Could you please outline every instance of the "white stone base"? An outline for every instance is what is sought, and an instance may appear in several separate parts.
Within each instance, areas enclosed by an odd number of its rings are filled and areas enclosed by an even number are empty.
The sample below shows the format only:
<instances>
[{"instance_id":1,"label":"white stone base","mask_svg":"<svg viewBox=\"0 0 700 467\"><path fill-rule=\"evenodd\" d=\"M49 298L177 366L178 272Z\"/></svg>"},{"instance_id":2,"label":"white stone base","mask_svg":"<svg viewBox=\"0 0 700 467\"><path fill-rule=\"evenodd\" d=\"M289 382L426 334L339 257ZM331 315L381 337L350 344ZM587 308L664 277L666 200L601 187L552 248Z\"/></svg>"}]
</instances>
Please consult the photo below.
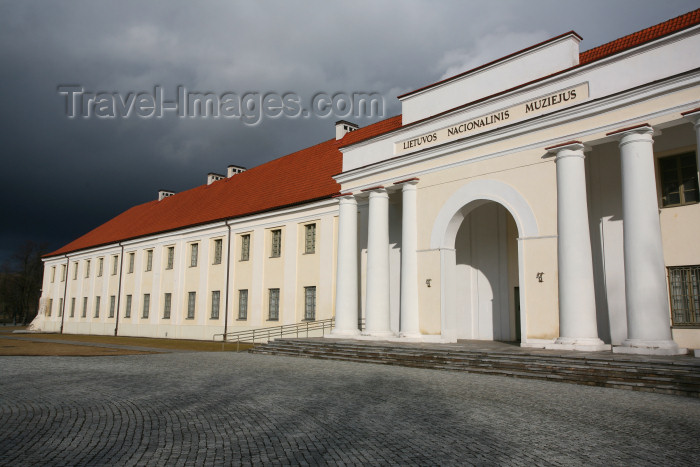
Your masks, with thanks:
<instances>
[{"instance_id":1,"label":"white stone base","mask_svg":"<svg viewBox=\"0 0 700 467\"><path fill-rule=\"evenodd\" d=\"M526 339L528 340L523 340L520 344L521 347L526 348L537 348L544 349L548 345L554 344L554 339Z\"/></svg>"},{"instance_id":2,"label":"white stone base","mask_svg":"<svg viewBox=\"0 0 700 467\"><path fill-rule=\"evenodd\" d=\"M700 358L700 349L695 349L694 351L694 355L696 358Z\"/></svg>"},{"instance_id":3,"label":"white stone base","mask_svg":"<svg viewBox=\"0 0 700 467\"><path fill-rule=\"evenodd\" d=\"M396 337L395 333L391 331L361 331L361 337L367 337L371 339L382 340L390 338Z\"/></svg>"},{"instance_id":4,"label":"white stone base","mask_svg":"<svg viewBox=\"0 0 700 467\"><path fill-rule=\"evenodd\" d=\"M544 349L555 350L565 350L588 351L611 351L611 345L605 343L598 338L581 338L559 337L553 343L545 345Z\"/></svg>"},{"instance_id":5,"label":"white stone base","mask_svg":"<svg viewBox=\"0 0 700 467\"><path fill-rule=\"evenodd\" d=\"M322 337L329 338L352 338L360 335L360 331L358 329L350 330L343 330L333 329L330 334L325 335Z\"/></svg>"},{"instance_id":6,"label":"white stone base","mask_svg":"<svg viewBox=\"0 0 700 467\"><path fill-rule=\"evenodd\" d=\"M613 347L613 353L651 355L682 355L687 354L687 349L681 348L672 340L655 340L649 341L637 339L627 339L619 346Z\"/></svg>"},{"instance_id":7,"label":"white stone base","mask_svg":"<svg viewBox=\"0 0 700 467\"><path fill-rule=\"evenodd\" d=\"M458 340L446 338L440 335L424 335L420 334L409 337L398 336L393 333L385 335L367 334L361 333L363 334L339 335L332 334L324 336L325 338L348 339L352 339L366 341L405 342L404 343L454 343Z\"/></svg>"}]
</instances>

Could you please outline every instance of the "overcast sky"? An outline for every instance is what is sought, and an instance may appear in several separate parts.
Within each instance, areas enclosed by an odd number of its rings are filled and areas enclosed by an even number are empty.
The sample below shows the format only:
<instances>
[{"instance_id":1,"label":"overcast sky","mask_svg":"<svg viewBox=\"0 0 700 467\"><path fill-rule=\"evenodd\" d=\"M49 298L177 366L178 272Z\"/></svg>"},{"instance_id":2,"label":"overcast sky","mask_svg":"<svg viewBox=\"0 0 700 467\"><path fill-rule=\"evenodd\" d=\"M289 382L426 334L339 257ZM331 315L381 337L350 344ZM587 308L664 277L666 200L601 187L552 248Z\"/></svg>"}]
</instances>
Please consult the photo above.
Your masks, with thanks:
<instances>
[{"instance_id":1,"label":"overcast sky","mask_svg":"<svg viewBox=\"0 0 700 467\"><path fill-rule=\"evenodd\" d=\"M67 117L66 96L57 92L60 85L78 85L88 92L116 93L128 103L129 93L153 92L159 85L166 100L175 100L178 85L192 91L242 95L249 93L296 93L305 107L316 93L377 92L385 99L383 118L346 118L363 125L401 112L396 96L573 29L583 37L582 51L695 9L698 0L640 0L406 1L280 1L238 2L208 1L117 2L0 0L0 152L3 161L0 171L0 263L23 241L45 242L54 250L134 205L154 199L160 187L180 191L205 183L207 172L224 173L229 163L250 167L334 137L335 116L262 118L256 126L244 123L238 118L180 118L174 111L164 112L162 118L140 118L134 113L125 118Z\"/></svg>"}]
</instances>

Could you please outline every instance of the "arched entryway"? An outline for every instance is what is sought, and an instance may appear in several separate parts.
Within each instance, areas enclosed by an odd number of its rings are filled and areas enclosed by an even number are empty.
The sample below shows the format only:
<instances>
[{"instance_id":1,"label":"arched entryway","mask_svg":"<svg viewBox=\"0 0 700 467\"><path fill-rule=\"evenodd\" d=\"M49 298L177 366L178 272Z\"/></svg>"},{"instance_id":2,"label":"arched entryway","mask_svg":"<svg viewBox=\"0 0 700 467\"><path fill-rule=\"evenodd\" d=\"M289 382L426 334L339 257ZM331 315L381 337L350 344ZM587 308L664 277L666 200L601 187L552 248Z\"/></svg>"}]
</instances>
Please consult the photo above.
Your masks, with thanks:
<instances>
[{"instance_id":1,"label":"arched entryway","mask_svg":"<svg viewBox=\"0 0 700 467\"><path fill-rule=\"evenodd\" d=\"M538 236L537 224L531 209L522 196L512 187L502 182L490 180L478 180L470 183L461 188L445 202L434 223L431 239L431 247L441 251L441 320L443 337L450 339L519 340L526 335L525 288L520 286L523 282L523 238Z\"/></svg>"}]
</instances>

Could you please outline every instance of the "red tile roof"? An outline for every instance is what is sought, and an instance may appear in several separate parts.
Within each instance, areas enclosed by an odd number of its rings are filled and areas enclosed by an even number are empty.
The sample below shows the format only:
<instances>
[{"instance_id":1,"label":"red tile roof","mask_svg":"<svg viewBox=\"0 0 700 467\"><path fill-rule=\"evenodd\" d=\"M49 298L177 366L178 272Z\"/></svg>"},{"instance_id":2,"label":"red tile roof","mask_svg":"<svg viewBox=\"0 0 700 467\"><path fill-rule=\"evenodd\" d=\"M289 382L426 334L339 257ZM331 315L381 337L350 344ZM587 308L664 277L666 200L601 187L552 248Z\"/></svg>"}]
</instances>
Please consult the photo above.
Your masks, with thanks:
<instances>
[{"instance_id":1,"label":"red tile roof","mask_svg":"<svg viewBox=\"0 0 700 467\"><path fill-rule=\"evenodd\" d=\"M158 201L152 201L132 208L70 243L46 256L54 256L205 223L240 217L335 196L339 193L339 186L332 177L342 171L342 155L339 148L372 138L402 128L402 116L398 115L346 134L340 141L331 140L266 163L230 178L192 189ZM700 23L700 8L670 20L581 53L579 57L580 66L587 64Z\"/></svg>"},{"instance_id":2,"label":"red tile roof","mask_svg":"<svg viewBox=\"0 0 700 467\"><path fill-rule=\"evenodd\" d=\"M378 135L401 125L401 115L375 123L347 134L340 140L333 139L271 161L231 177L179 193L159 201L155 200L133 207L45 257L49 257L192 226L245 216L322 199L330 198L339 193L340 185L331 177L342 171L342 153L337 149L349 141L360 140Z\"/></svg>"},{"instance_id":3,"label":"red tile roof","mask_svg":"<svg viewBox=\"0 0 700 467\"><path fill-rule=\"evenodd\" d=\"M634 33L602 45L581 53L579 57L580 66L586 64L642 44L695 25L700 24L700 8L693 11L648 28Z\"/></svg>"}]
</instances>

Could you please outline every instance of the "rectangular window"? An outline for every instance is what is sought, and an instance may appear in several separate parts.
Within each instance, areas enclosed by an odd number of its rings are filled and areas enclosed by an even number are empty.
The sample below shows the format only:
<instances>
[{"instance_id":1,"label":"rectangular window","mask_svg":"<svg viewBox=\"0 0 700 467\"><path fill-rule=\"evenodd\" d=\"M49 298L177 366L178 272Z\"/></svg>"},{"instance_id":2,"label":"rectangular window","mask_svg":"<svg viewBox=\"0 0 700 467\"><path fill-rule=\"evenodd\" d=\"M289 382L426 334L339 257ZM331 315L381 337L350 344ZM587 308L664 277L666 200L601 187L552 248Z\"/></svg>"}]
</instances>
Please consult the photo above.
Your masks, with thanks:
<instances>
[{"instance_id":1,"label":"rectangular window","mask_svg":"<svg viewBox=\"0 0 700 467\"><path fill-rule=\"evenodd\" d=\"M315 320L316 304L316 289L315 285L310 287L304 287L305 295L305 320Z\"/></svg>"},{"instance_id":2,"label":"rectangular window","mask_svg":"<svg viewBox=\"0 0 700 467\"><path fill-rule=\"evenodd\" d=\"M280 288L273 288L269 290L269 321L277 321L279 318L279 296Z\"/></svg>"},{"instance_id":3,"label":"rectangular window","mask_svg":"<svg viewBox=\"0 0 700 467\"><path fill-rule=\"evenodd\" d=\"M66 265L61 265L61 282L64 282L66 279Z\"/></svg>"},{"instance_id":4,"label":"rectangular window","mask_svg":"<svg viewBox=\"0 0 700 467\"><path fill-rule=\"evenodd\" d=\"M134 269L134 267L135 253L131 252L133 253L129 253L128 273L133 273Z\"/></svg>"},{"instance_id":5,"label":"rectangular window","mask_svg":"<svg viewBox=\"0 0 700 467\"><path fill-rule=\"evenodd\" d=\"M83 297L83 301L82 308L81 316L82 318L86 318L87 312L87 305L88 299L87 297Z\"/></svg>"},{"instance_id":6,"label":"rectangular window","mask_svg":"<svg viewBox=\"0 0 700 467\"><path fill-rule=\"evenodd\" d=\"M146 255L146 271L150 271L152 270L153 250L147 250Z\"/></svg>"},{"instance_id":7,"label":"rectangular window","mask_svg":"<svg viewBox=\"0 0 700 467\"><path fill-rule=\"evenodd\" d=\"M63 298L59 298L58 316L58 317L62 317L63 313Z\"/></svg>"},{"instance_id":8,"label":"rectangular window","mask_svg":"<svg viewBox=\"0 0 700 467\"><path fill-rule=\"evenodd\" d=\"M239 292L239 305L238 320L246 320L247 318L248 293L248 289L240 289Z\"/></svg>"},{"instance_id":9,"label":"rectangular window","mask_svg":"<svg viewBox=\"0 0 700 467\"><path fill-rule=\"evenodd\" d=\"M47 310L46 312L46 316L49 317L51 316L53 303L53 299L49 299L48 304Z\"/></svg>"},{"instance_id":10,"label":"rectangular window","mask_svg":"<svg viewBox=\"0 0 700 467\"><path fill-rule=\"evenodd\" d=\"M247 261L249 260L250 252L250 234L246 234L241 236L241 261Z\"/></svg>"},{"instance_id":11,"label":"rectangular window","mask_svg":"<svg viewBox=\"0 0 700 467\"><path fill-rule=\"evenodd\" d=\"M119 259L117 255L116 255L112 257L112 275L116 275L117 274L118 266Z\"/></svg>"},{"instance_id":12,"label":"rectangular window","mask_svg":"<svg viewBox=\"0 0 700 467\"><path fill-rule=\"evenodd\" d=\"M217 265L222 263L222 248L223 244L222 239L215 239L214 242L214 253L213 264Z\"/></svg>"},{"instance_id":13,"label":"rectangular window","mask_svg":"<svg viewBox=\"0 0 700 467\"><path fill-rule=\"evenodd\" d=\"M103 266L104 258L99 258L98 261L98 271L97 275L98 277L102 277L103 273Z\"/></svg>"},{"instance_id":14,"label":"rectangular window","mask_svg":"<svg viewBox=\"0 0 700 467\"><path fill-rule=\"evenodd\" d=\"M142 317L144 319L149 317L150 305L150 294L144 294L143 300Z\"/></svg>"},{"instance_id":15,"label":"rectangular window","mask_svg":"<svg viewBox=\"0 0 700 467\"><path fill-rule=\"evenodd\" d=\"M95 297L95 307L94 316L95 318L99 318L100 308L101 297L100 296L96 296L98 297Z\"/></svg>"},{"instance_id":16,"label":"rectangular window","mask_svg":"<svg viewBox=\"0 0 700 467\"><path fill-rule=\"evenodd\" d=\"M272 238L271 253L271 257L281 257L281 229L276 229L271 231Z\"/></svg>"},{"instance_id":17,"label":"rectangular window","mask_svg":"<svg viewBox=\"0 0 700 467\"><path fill-rule=\"evenodd\" d=\"M75 298L71 298L71 302L70 317L73 318L75 314L75 310L76 302Z\"/></svg>"},{"instance_id":18,"label":"rectangular window","mask_svg":"<svg viewBox=\"0 0 700 467\"><path fill-rule=\"evenodd\" d=\"M87 260L86 263L85 274L85 278L89 278L90 272L91 260Z\"/></svg>"},{"instance_id":19,"label":"rectangular window","mask_svg":"<svg viewBox=\"0 0 700 467\"><path fill-rule=\"evenodd\" d=\"M305 226L305 254L311 254L315 253L316 233L316 224L309 224Z\"/></svg>"},{"instance_id":20,"label":"rectangular window","mask_svg":"<svg viewBox=\"0 0 700 467\"><path fill-rule=\"evenodd\" d=\"M110 299L109 318L114 318L115 312L116 298L117 297L113 295L109 297L111 298Z\"/></svg>"},{"instance_id":21,"label":"rectangular window","mask_svg":"<svg viewBox=\"0 0 700 467\"><path fill-rule=\"evenodd\" d=\"M695 265L691 266L668 267L671 306L672 320L674 326L700 326L700 265Z\"/></svg>"},{"instance_id":22,"label":"rectangular window","mask_svg":"<svg viewBox=\"0 0 700 467\"><path fill-rule=\"evenodd\" d=\"M171 270L173 269L174 261L174 246L171 246L167 248L167 263L166 268L167 270Z\"/></svg>"},{"instance_id":23,"label":"rectangular window","mask_svg":"<svg viewBox=\"0 0 700 467\"><path fill-rule=\"evenodd\" d=\"M198 243L195 243L191 244L191 256L190 267L195 267L197 266L198 258Z\"/></svg>"},{"instance_id":24,"label":"rectangular window","mask_svg":"<svg viewBox=\"0 0 700 467\"><path fill-rule=\"evenodd\" d=\"M187 319L194 319L195 312L196 298L196 292L189 292L188 295L188 304Z\"/></svg>"},{"instance_id":25,"label":"rectangular window","mask_svg":"<svg viewBox=\"0 0 700 467\"><path fill-rule=\"evenodd\" d=\"M171 312L171 308L172 294L170 293L165 293L164 296L164 304L163 319L170 319Z\"/></svg>"},{"instance_id":26,"label":"rectangular window","mask_svg":"<svg viewBox=\"0 0 700 467\"><path fill-rule=\"evenodd\" d=\"M75 280L77 279L78 271L78 263L76 262L74 262L73 266L73 280Z\"/></svg>"},{"instance_id":27,"label":"rectangular window","mask_svg":"<svg viewBox=\"0 0 700 467\"><path fill-rule=\"evenodd\" d=\"M126 294L126 299L125 318L130 318L131 314L132 300L132 295L128 294L127 296Z\"/></svg>"},{"instance_id":28,"label":"rectangular window","mask_svg":"<svg viewBox=\"0 0 700 467\"><path fill-rule=\"evenodd\" d=\"M676 206L694 203L700 201L698 186L697 169L696 157L694 151L673 156L665 157L659 159L659 164L662 206Z\"/></svg>"},{"instance_id":29,"label":"rectangular window","mask_svg":"<svg viewBox=\"0 0 700 467\"><path fill-rule=\"evenodd\" d=\"M52 266L51 273L51 283L54 283L55 277L56 267L54 266Z\"/></svg>"},{"instance_id":30,"label":"rectangular window","mask_svg":"<svg viewBox=\"0 0 700 467\"><path fill-rule=\"evenodd\" d=\"M211 319L219 319L220 301L220 291L212 291L211 317Z\"/></svg>"}]
</instances>

